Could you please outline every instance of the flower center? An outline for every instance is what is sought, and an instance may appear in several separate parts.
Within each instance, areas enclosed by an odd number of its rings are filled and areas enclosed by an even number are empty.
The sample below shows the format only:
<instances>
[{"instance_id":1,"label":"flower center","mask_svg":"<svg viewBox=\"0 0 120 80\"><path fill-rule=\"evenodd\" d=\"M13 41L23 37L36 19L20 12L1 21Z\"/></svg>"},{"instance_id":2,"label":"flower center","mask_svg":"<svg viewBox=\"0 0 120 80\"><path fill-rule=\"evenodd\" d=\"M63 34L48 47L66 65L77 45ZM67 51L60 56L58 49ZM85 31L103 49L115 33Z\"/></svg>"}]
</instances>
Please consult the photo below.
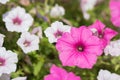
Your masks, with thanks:
<instances>
[{"instance_id":1,"label":"flower center","mask_svg":"<svg viewBox=\"0 0 120 80\"><path fill-rule=\"evenodd\" d=\"M26 47L30 46L31 42L26 40L25 41L24 43L23 43L25 47Z\"/></svg>"},{"instance_id":2,"label":"flower center","mask_svg":"<svg viewBox=\"0 0 120 80\"><path fill-rule=\"evenodd\" d=\"M13 19L13 24L18 25L19 25L23 22L22 21L19 17L17 17Z\"/></svg>"},{"instance_id":3,"label":"flower center","mask_svg":"<svg viewBox=\"0 0 120 80\"><path fill-rule=\"evenodd\" d=\"M103 38L103 34L99 34L98 36L99 38Z\"/></svg>"},{"instance_id":4,"label":"flower center","mask_svg":"<svg viewBox=\"0 0 120 80\"><path fill-rule=\"evenodd\" d=\"M81 46L78 46L77 49L77 50L81 52L85 49Z\"/></svg>"},{"instance_id":5,"label":"flower center","mask_svg":"<svg viewBox=\"0 0 120 80\"><path fill-rule=\"evenodd\" d=\"M63 32L58 30L54 35L57 39L58 38L62 36Z\"/></svg>"},{"instance_id":6,"label":"flower center","mask_svg":"<svg viewBox=\"0 0 120 80\"><path fill-rule=\"evenodd\" d=\"M5 64L5 59L1 58L0 59L0 66L6 65Z\"/></svg>"}]
</instances>

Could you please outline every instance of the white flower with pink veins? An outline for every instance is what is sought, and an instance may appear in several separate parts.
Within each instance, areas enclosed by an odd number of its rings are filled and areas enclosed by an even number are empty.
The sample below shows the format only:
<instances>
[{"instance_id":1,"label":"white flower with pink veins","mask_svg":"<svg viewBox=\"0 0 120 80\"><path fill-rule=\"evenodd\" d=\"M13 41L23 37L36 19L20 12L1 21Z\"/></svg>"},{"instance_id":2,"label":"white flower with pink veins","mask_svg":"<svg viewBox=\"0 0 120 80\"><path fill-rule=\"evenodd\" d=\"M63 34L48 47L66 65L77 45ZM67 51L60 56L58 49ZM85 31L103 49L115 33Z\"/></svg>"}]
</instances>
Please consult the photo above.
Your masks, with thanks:
<instances>
[{"instance_id":1,"label":"white flower with pink veins","mask_svg":"<svg viewBox=\"0 0 120 80\"><path fill-rule=\"evenodd\" d=\"M10 0L0 0L0 3L5 4Z\"/></svg>"},{"instance_id":2,"label":"white flower with pink veins","mask_svg":"<svg viewBox=\"0 0 120 80\"><path fill-rule=\"evenodd\" d=\"M33 19L31 15L25 12L25 9L20 7L15 7L17 8L14 8L10 11L4 14L3 16L3 20L5 23L7 30L13 32L14 31L19 32L23 32L28 31L30 27L33 23Z\"/></svg>"},{"instance_id":3,"label":"white flower with pink veins","mask_svg":"<svg viewBox=\"0 0 120 80\"><path fill-rule=\"evenodd\" d=\"M16 64L18 61L17 54L9 50L8 51L3 47L1 47L0 50L0 76L3 74L9 74L16 71Z\"/></svg>"},{"instance_id":4,"label":"white flower with pink veins","mask_svg":"<svg viewBox=\"0 0 120 80\"><path fill-rule=\"evenodd\" d=\"M59 39L62 35L64 32L70 32L71 26L65 25L62 24L64 23L57 21L53 23L52 22L51 27L48 27L44 32L46 36L46 38L47 36L50 43L54 43L58 41L56 40Z\"/></svg>"},{"instance_id":5,"label":"white flower with pink veins","mask_svg":"<svg viewBox=\"0 0 120 80\"><path fill-rule=\"evenodd\" d=\"M112 73L107 70L100 69L102 70L99 71L98 77L97 75L97 80L120 80L120 75L116 74L117 73Z\"/></svg>"},{"instance_id":6,"label":"white flower with pink veins","mask_svg":"<svg viewBox=\"0 0 120 80\"><path fill-rule=\"evenodd\" d=\"M24 32L20 35L22 36L18 39L17 44L20 46L24 53L26 53L26 54L32 51L38 50L39 48L39 37L33 34L31 34L28 32Z\"/></svg>"}]
</instances>

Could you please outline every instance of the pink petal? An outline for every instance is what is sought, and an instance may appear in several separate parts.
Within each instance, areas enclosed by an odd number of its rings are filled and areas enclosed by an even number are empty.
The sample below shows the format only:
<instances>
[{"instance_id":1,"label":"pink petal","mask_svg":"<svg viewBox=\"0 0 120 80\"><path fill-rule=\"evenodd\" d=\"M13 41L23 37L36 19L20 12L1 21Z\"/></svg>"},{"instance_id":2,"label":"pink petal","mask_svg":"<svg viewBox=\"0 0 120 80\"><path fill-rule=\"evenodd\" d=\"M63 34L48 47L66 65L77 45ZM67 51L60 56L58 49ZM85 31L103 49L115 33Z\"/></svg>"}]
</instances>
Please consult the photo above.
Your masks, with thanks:
<instances>
[{"instance_id":1,"label":"pink petal","mask_svg":"<svg viewBox=\"0 0 120 80\"><path fill-rule=\"evenodd\" d=\"M45 76L44 79L45 80L62 80L60 78L56 77L54 77L54 76L50 74L50 75Z\"/></svg>"},{"instance_id":2,"label":"pink petal","mask_svg":"<svg viewBox=\"0 0 120 80\"><path fill-rule=\"evenodd\" d=\"M76 39L77 41L75 42L80 42L81 41L85 42L92 34L92 33L86 26L82 26L79 28L72 28L71 31L71 35L75 41ZM78 37L78 35L79 35L79 36Z\"/></svg>"},{"instance_id":3,"label":"pink petal","mask_svg":"<svg viewBox=\"0 0 120 80\"><path fill-rule=\"evenodd\" d=\"M119 24L120 20L120 0L111 0L109 5L110 9L111 19L110 19L114 26L115 25L116 27L120 27L120 22Z\"/></svg>"},{"instance_id":4,"label":"pink petal","mask_svg":"<svg viewBox=\"0 0 120 80\"><path fill-rule=\"evenodd\" d=\"M100 45L100 39L99 38L95 36L90 36L92 37L89 37L85 43L86 46L97 45L97 46Z\"/></svg>"},{"instance_id":5,"label":"pink petal","mask_svg":"<svg viewBox=\"0 0 120 80\"><path fill-rule=\"evenodd\" d=\"M63 69L58 67L54 65L52 65L50 72L52 73L44 77L44 80L81 80L79 76L77 76L73 73L71 72L69 73Z\"/></svg>"},{"instance_id":6,"label":"pink petal","mask_svg":"<svg viewBox=\"0 0 120 80\"><path fill-rule=\"evenodd\" d=\"M97 56L93 54L87 53L88 52L84 53L78 56L76 59L77 64L76 65L81 68L86 68L91 69L96 62L97 58Z\"/></svg>"},{"instance_id":7,"label":"pink petal","mask_svg":"<svg viewBox=\"0 0 120 80\"><path fill-rule=\"evenodd\" d=\"M68 77L64 80L81 80L79 76L75 76L71 71L67 76Z\"/></svg>"},{"instance_id":8,"label":"pink petal","mask_svg":"<svg viewBox=\"0 0 120 80\"><path fill-rule=\"evenodd\" d=\"M106 28L104 32L105 36L104 37L108 42L115 36L118 34L117 32L109 28Z\"/></svg>"},{"instance_id":9,"label":"pink petal","mask_svg":"<svg viewBox=\"0 0 120 80\"><path fill-rule=\"evenodd\" d=\"M78 28L72 27L71 30L71 34L70 34L72 37L74 41L75 42L79 42L81 37L81 30L83 30Z\"/></svg>"},{"instance_id":10,"label":"pink petal","mask_svg":"<svg viewBox=\"0 0 120 80\"><path fill-rule=\"evenodd\" d=\"M51 75L52 74L56 74L54 75L61 77L59 78L65 77L63 76L67 74L67 72L65 70L54 65L53 64L50 70Z\"/></svg>"},{"instance_id":11,"label":"pink petal","mask_svg":"<svg viewBox=\"0 0 120 80\"><path fill-rule=\"evenodd\" d=\"M60 53L59 56L59 57L61 61L63 66L74 66L75 64L77 54L76 54L74 50L70 51L68 51Z\"/></svg>"},{"instance_id":12,"label":"pink petal","mask_svg":"<svg viewBox=\"0 0 120 80\"><path fill-rule=\"evenodd\" d=\"M108 43L106 39L104 38L102 39L100 39L101 45L101 49L104 49Z\"/></svg>"},{"instance_id":13,"label":"pink petal","mask_svg":"<svg viewBox=\"0 0 120 80\"><path fill-rule=\"evenodd\" d=\"M105 27L105 26L101 21L97 20L96 21L96 22L90 26L88 27L91 28L95 28L99 31L102 31Z\"/></svg>"},{"instance_id":14,"label":"pink petal","mask_svg":"<svg viewBox=\"0 0 120 80\"><path fill-rule=\"evenodd\" d=\"M91 46L87 47L85 51L86 51L95 55L99 56L103 54L103 48L102 50L101 46Z\"/></svg>"},{"instance_id":15,"label":"pink petal","mask_svg":"<svg viewBox=\"0 0 120 80\"><path fill-rule=\"evenodd\" d=\"M58 39L56 46L56 49L60 51L58 52L63 52L61 51L73 49L73 44L75 44L75 42L73 38L71 37L69 33L64 33L62 37Z\"/></svg>"},{"instance_id":16,"label":"pink petal","mask_svg":"<svg viewBox=\"0 0 120 80\"><path fill-rule=\"evenodd\" d=\"M120 27L120 17L118 15L117 17L113 17L112 16L111 21L113 24L114 25L117 27Z\"/></svg>"},{"instance_id":17,"label":"pink petal","mask_svg":"<svg viewBox=\"0 0 120 80\"><path fill-rule=\"evenodd\" d=\"M94 54L95 55L101 55L103 52L103 48L101 48L101 44L102 46L100 39L95 36L91 36L86 42L86 49L85 50L89 52Z\"/></svg>"}]
</instances>

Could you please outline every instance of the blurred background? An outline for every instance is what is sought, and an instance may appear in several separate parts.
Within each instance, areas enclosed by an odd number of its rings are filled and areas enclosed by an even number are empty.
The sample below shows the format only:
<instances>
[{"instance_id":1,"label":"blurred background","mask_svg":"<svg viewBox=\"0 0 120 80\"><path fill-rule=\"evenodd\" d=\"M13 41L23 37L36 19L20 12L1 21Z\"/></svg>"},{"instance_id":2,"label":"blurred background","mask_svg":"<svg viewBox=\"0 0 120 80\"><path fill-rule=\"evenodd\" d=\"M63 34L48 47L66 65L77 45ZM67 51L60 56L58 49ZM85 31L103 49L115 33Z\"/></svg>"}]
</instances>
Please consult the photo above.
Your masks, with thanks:
<instances>
[{"instance_id":1,"label":"blurred background","mask_svg":"<svg viewBox=\"0 0 120 80\"><path fill-rule=\"evenodd\" d=\"M98 0L93 9L86 11L89 13L90 17L91 18L87 19L84 18L82 9L81 2L80 0L11 0L6 4L4 5L0 4L0 33L4 34L6 37L5 36L4 46L8 49L6 50L11 50L17 53L19 58L19 61L17 65L17 70L16 72L11 74L12 79L13 78L19 76L27 76L28 78L28 80L43 80L44 76L48 74L49 74L49 70L52 64L62 67L68 71L71 71L75 73L76 75L81 76L82 80L97 80L97 76L100 69L106 69L110 71L115 73L120 74L120 56L118 57L113 57L109 55L108 56L104 56L104 53L103 55L99 57L97 62L94 66L93 69L81 69L77 67L66 67L68 66L63 67L58 57L58 52L55 48L55 44L50 44L44 34L43 32L43 37L40 42L39 50L37 51L32 52L26 55L24 54L20 48L16 43L20 35L20 33L13 32L9 32L6 30L4 22L2 20L2 15L6 12L10 10L14 7L16 6L20 6L24 8L25 8L26 12L30 13L33 17L34 18L34 22L29 31L30 31L35 27L41 26L43 31L48 27L50 26L52 22L57 21L61 21L65 24L70 25L74 27L78 27L82 25L86 25L86 26L90 25L97 19L101 20L106 26L116 30L116 29L112 24L110 21L109 1L110 0ZM52 18L49 13L50 9L56 5L54 4L57 4L64 7L65 11L65 15L62 17L56 18ZM115 37L114 40L119 39L119 35Z\"/></svg>"}]
</instances>

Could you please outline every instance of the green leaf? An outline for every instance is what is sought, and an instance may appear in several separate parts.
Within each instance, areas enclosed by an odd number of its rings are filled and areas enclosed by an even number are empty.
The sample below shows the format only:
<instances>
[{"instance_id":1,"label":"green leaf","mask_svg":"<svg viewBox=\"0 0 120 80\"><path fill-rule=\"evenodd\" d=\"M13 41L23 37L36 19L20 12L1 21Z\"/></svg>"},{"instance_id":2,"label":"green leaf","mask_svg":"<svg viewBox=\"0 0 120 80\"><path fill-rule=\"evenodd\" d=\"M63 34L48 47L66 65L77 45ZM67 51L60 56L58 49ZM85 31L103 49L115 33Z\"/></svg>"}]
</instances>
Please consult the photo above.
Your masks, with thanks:
<instances>
[{"instance_id":1,"label":"green leaf","mask_svg":"<svg viewBox=\"0 0 120 80\"><path fill-rule=\"evenodd\" d=\"M36 77L38 75L44 63L44 59L42 58L41 57L39 62L38 60L38 63L33 65L34 67L33 73Z\"/></svg>"}]
</instances>

